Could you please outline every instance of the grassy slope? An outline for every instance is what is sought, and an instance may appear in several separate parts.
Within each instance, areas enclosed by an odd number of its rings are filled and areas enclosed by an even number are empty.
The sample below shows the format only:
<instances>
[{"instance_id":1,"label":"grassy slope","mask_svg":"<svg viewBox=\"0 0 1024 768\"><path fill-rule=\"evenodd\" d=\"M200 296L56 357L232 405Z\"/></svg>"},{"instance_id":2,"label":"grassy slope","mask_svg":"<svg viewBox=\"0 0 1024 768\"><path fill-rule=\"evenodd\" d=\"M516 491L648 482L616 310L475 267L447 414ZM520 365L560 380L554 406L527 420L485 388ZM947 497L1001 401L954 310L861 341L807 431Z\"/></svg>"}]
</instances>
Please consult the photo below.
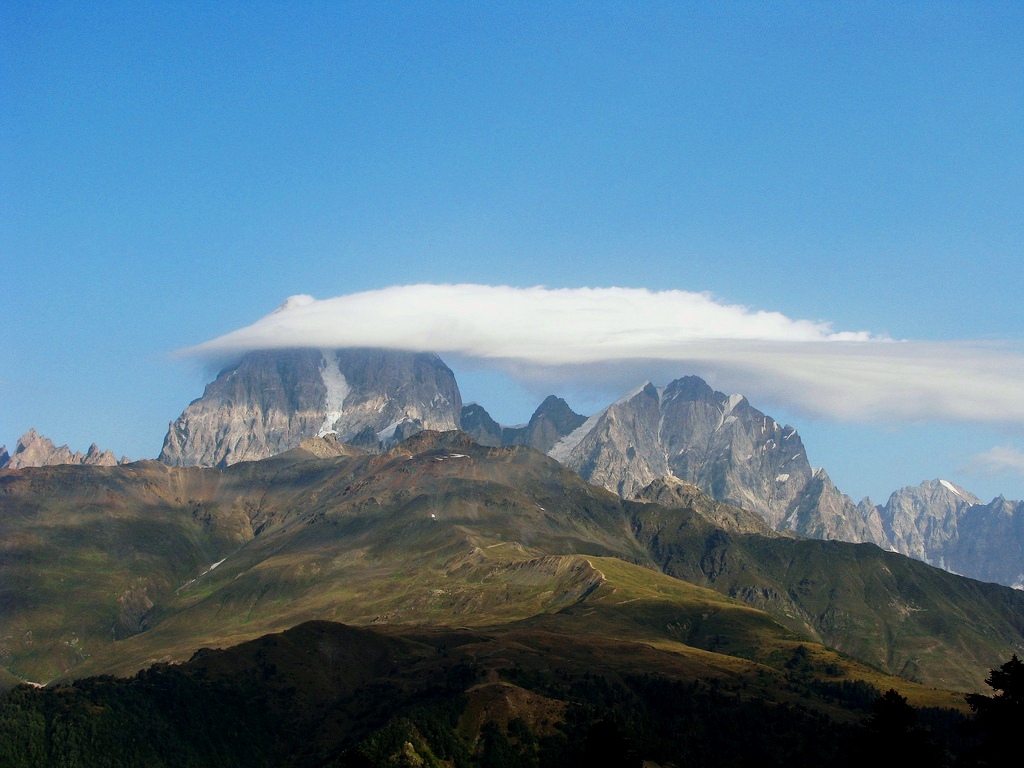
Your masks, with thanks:
<instances>
[{"instance_id":1,"label":"grassy slope","mask_svg":"<svg viewBox=\"0 0 1024 768\"><path fill-rule=\"evenodd\" d=\"M17 630L54 627L50 645L20 643L15 632L4 632L8 666L31 679L49 679L74 665L75 676L103 671L132 671L155 661L188 658L197 646L225 646L315 618L363 624L509 626L531 631L635 641L693 659L706 655L777 667L795 645L822 637L819 608L809 596L796 601L790 594L796 559L815 563L818 550L795 554L783 569L784 552L759 537L729 537L683 511L623 502L528 448L484 449L457 436L424 435L383 456L345 456L316 460L304 451L223 471L174 469L147 463L77 475L69 467L0 475L1 575L16 574L23 582L2 594L5 620ZM918 664L921 679L945 678L950 659L972 636L955 625ZM145 632L113 642L108 632L130 619L133 580L146 577L146 594L155 604L138 622ZM898 649L923 626L913 610L902 621L887 616L887 647ZM765 613L655 572L655 566L748 600L766 593ZM961 665L961 679L977 685L991 663L978 656ZM877 659L873 643L848 650L890 670L899 655ZM964 609L959 595L935 611L952 617ZM74 567L19 568L15 564L50 562L56 556ZM858 631L854 622L828 640L839 647ZM68 630L80 637L76 657L65 654ZM985 640L993 647L1013 648L1013 634ZM865 597L886 601L895 593L881 589ZM871 575L880 567L867 558L863 567ZM79 592L63 588L59 579L72 580ZM990 604L982 600L975 610L985 616ZM808 581L811 593L830 586ZM1009 609L1014 596L996 593Z\"/></svg>"},{"instance_id":2,"label":"grassy slope","mask_svg":"<svg viewBox=\"0 0 1024 768\"><path fill-rule=\"evenodd\" d=\"M1015 590L960 577L903 556L885 552L873 545L740 535L717 530L696 517L649 505L635 512L635 531L665 572L679 578L706 585L771 613L786 625L879 668L933 685L967 689L978 687L985 671L999 665L1011 652L1024 649L1024 596Z\"/></svg>"}]
</instances>

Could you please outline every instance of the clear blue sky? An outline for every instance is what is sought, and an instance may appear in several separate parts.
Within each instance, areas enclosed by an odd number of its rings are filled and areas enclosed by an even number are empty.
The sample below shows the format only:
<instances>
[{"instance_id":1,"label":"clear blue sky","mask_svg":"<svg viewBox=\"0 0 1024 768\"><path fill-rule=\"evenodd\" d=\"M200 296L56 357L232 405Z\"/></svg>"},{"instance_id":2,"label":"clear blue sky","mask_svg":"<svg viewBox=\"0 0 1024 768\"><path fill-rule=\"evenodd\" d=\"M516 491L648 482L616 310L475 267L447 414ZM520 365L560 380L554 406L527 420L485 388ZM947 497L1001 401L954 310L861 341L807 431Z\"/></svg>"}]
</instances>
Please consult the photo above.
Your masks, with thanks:
<instances>
[{"instance_id":1,"label":"clear blue sky","mask_svg":"<svg viewBox=\"0 0 1024 768\"><path fill-rule=\"evenodd\" d=\"M414 282L565 286L625 286L710 291L721 300L902 339L1023 341L1024 233L1024 8L1020 3L262 3L8 3L0 5L0 441L10 446L30 426L80 451L93 441L134 458L156 456L169 421L200 393L209 373L168 354L249 324L295 293L326 297ZM1022 428L949 423L852 425L794 415L754 402L801 431L812 463L825 466L844 492L883 499L895 487L942 475L982 495L1024 496L1024 476L964 471L972 455L997 446L1024 451ZM526 420L538 395L489 375L460 370L465 399L479 400L505 423Z\"/></svg>"}]
</instances>

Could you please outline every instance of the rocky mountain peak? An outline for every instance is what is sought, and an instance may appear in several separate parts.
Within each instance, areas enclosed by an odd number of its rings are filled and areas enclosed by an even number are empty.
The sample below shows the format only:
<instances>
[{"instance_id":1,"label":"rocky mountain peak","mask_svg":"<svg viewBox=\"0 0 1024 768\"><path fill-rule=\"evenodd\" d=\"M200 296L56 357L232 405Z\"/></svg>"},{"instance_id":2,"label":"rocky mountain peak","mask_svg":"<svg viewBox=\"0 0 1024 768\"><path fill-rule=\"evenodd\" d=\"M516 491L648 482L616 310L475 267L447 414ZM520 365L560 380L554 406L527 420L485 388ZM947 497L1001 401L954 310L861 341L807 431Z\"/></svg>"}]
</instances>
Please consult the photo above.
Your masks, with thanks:
<instances>
[{"instance_id":1,"label":"rocky mountain peak","mask_svg":"<svg viewBox=\"0 0 1024 768\"><path fill-rule=\"evenodd\" d=\"M842 494L823 470L812 470L797 429L780 423L753 407L743 395L717 392L698 376L685 376L660 389L646 382L598 413L552 446L548 454L589 480L631 499L657 479L668 477L695 485L716 500L757 513L772 530L787 530L810 537L887 543L877 509L863 515L848 497Z\"/></svg>"},{"instance_id":2,"label":"rocky mountain peak","mask_svg":"<svg viewBox=\"0 0 1024 768\"><path fill-rule=\"evenodd\" d=\"M535 411L525 429L511 435L505 444L524 444L546 453L558 441L575 430L586 421L586 417L576 413L571 409L564 399L550 394Z\"/></svg>"},{"instance_id":3,"label":"rocky mountain peak","mask_svg":"<svg viewBox=\"0 0 1024 768\"><path fill-rule=\"evenodd\" d=\"M957 538L958 521L963 512L972 505L982 503L974 495L946 480L936 479L914 486L907 486L894 492L879 513L887 536L896 550L932 564L944 563L943 551L948 543Z\"/></svg>"},{"instance_id":4,"label":"rocky mountain peak","mask_svg":"<svg viewBox=\"0 0 1024 768\"><path fill-rule=\"evenodd\" d=\"M670 476L693 483L716 499L759 512L772 527L778 527L788 514L790 504L808 482L812 473L796 429L781 425L750 406L745 397L715 391L699 377L689 376L674 380L660 391L648 381L591 419L552 448L550 454L592 481L629 497L657 477Z\"/></svg>"},{"instance_id":5,"label":"rocky mountain peak","mask_svg":"<svg viewBox=\"0 0 1024 768\"><path fill-rule=\"evenodd\" d=\"M462 429L481 445L495 446L528 445L546 454L556 443L586 422L586 417L572 411L564 399L550 394L535 411L526 425L514 426L500 426L480 404L473 403L462 408Z\"/></svg>"},{"instance_id":6,"label":"rocky mountain peak","mask_svg":"<svg viewBox=\"0 0 1024 768\"><path fill-rule=\"evenodd\" d=\"M38 467L68 464L107 466L128 463L128 458L122 457L119 461L111 451L99 449L94 442L85 454L73 451L67 445L57 446L48 438L39 434L34 428L30 428L18 440L13 454L8 454L6 447L0 447L0 469L19 469L29 467Z\"/></svg>"},{"instance_id":7,"label":"rocky mountain peak","mask_svg":"<svg viewBox=\"0 0 1024 768\"><path fill-rule=\"evenodd\" d=\"M336 434L339 440L375 450L386 448L423 429L451 430L459 427L462 402L453 373L436 354L374 349L346 349L336 350L292 349L251 352L222 372L206 388L202 397L192 403L170 426L159 458L166 464L220 466L264 458L294 448L307 438Z\"/></svg>"},{"instance_id":8,"label":"rocky mountain peak","mask_svg":"<svg viewBox=\"0 0 1024 768\"><path fill-rule=\"evenodd\" d=\"M475 402L463 406L461 413L461 426L464 431L472 436L479 444L489 446L502 446L502 437L503 427L496 421L490 415L482 406Z\"/></svg>"},{"instance_id":9,"label":"rocky mountain peak","mask_svg":"<svg viewBox=\"0 0 1024 768\"><path fill-rule=\"evenodd\" d=\"M697 376L686 376L675 380L665 387L664 393L665 397L680 397L686 400L695 402L702 401L711 401L716 399L716 394L721 395L714 390L701 378Z\"/></svg>"}]
</instances>

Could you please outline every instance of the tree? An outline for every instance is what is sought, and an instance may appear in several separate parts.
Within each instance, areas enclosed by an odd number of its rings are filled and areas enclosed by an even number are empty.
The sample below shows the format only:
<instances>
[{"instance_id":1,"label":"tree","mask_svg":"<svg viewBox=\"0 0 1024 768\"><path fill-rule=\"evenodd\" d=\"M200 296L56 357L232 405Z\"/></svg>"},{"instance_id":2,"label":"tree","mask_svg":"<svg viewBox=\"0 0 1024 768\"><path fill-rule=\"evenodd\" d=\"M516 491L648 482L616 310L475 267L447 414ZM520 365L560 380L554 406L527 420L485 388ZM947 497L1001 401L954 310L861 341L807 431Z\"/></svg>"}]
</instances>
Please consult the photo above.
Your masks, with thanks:
<instances>
[{"instance_id":1,"label":"tree","mask_svg":"<svg viewBox=\"0 0 1024 768\"><path fill-rule=\"evenodd\" d=\"M978 715L980 721L1008 721L1015 718L1019 719L1024 712L1024 665L1014 653L1010 660L997 669L992 669L990 675L984 682L999 693L992 696L980 694L967 694L965 698L973 711Z\"/></svg>"},{"instance_id":2,"label":"tree","mask_svg":"<svg viewBox=\"0 0 1024 768\"><path fill-rule=\"evenodd\" d=\"M866 721L867 728L874 733L885 738L894 738L904 736L912 730L916 723L917 715L914 709L907 703L907 699L899 694L900 693L891 687L886 693L875 699L872 705L872 713Z\"/></svg>"},{"instance_id":3,"label":"tree","mask_svg":"<svg viewBox=\"0 0 1024 768\"><path fill-rule=\"evenodd\" d=\"M965 699L976 715L976 722L984 740L980 753L982 764L1000 765L1000 757L1009 754L1008 749L1017 752L1019 741L1018 731L1024 714L1024 665L1014 653L1010 660L991 672L985 683L998 693L991 696L980 694L966 694Z\"/></svg>"},{"instance_id":4,"label":"tree","mask_svg":"<svg viewBox=\"0 0 1024 768\"><path fill-rule=\"evenodd\" d=\"M864 722L868 737L862 746L867 750L863 757L863 762L879 766L936 765L940 762L937 748L927 733L917 728L917 712L897 690L891 688L872 702L872 713Z\"/></svg>"}]
</instances>

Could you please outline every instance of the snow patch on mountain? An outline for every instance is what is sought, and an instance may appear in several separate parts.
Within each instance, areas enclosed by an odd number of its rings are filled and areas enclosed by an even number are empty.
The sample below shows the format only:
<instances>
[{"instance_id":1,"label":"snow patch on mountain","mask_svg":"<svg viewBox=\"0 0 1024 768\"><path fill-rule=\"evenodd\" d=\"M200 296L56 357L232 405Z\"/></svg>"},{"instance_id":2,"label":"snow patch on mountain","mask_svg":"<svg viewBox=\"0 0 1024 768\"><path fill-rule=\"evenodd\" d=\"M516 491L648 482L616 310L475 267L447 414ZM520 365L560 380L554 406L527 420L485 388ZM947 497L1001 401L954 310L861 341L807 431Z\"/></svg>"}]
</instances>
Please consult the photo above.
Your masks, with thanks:
<instances>
[{"instance_id":1,"label":"snow patch on mountain","mask_svg":"<svg viewBox=\"0 0 1024 768\"><path fill-rule=\"evenodd\" d=\"M951 483L948 481L940 479L939 481L941 485L959 497L963 498L963 494Z\"/></svg>"},{"instance_id":2,"label":"snow patch on mountain","mask_svg":"<svg viewBox=\"0 0 1024 768\"><path fill-rule=\"evenodd\" d=\"M343 413L344 401L350 390L347 380L340 370L337 356L332 350L323 350L320 368L320 375L326 389L325 408L326 412L324 420L317 434L318 437L323 437L328 434L335 434L334 426Z\"/></svg>"},{"instance_id":3,"label":"snow patch on mountain","mask_svg":"<svg viewBox=\"0 0 1024 768\"><path fill-rule=\"evenodd\" d=\"M550 457L561 463L565 463L569 455L597 425L609 408L604 408L591 416L579 427L568 435L557 442L547 453ZM623 400L627 400L644 388L641 388Z\"/></svg>"}]
</instances>

